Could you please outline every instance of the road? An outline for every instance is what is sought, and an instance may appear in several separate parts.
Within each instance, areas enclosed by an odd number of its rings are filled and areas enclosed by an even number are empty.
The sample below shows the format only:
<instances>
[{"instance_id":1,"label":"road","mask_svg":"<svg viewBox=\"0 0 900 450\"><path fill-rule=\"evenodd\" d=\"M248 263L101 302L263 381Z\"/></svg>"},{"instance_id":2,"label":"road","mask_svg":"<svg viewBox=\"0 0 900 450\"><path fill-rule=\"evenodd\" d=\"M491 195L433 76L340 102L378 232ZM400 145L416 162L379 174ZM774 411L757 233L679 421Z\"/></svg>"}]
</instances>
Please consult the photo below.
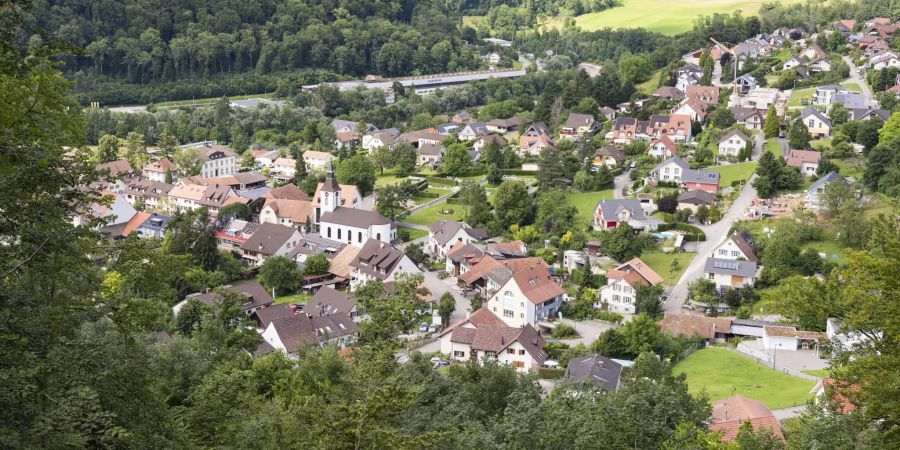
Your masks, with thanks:
<instances>
[{"instance_id":1,"label":"road","mask_svg":"<svg viewBox=\"0 0 900 450\"><path fill-rule=\"evenodd\" d=\"M722 66L718 59L714 64L714 70L711 79L712 85L717 87L721 87Z\"/></svg>"},{"instance_id":2,"label":"road","mask_svg":"<svg viewBox=\"0 0 900 450\"><path fill-rule=\"evenodd\" d=\"M783 138L776 138L776 140L779 144L781 148L781 154L783 158L787 159L790 155L790 147L787 139Z\"/></svg>"},{"instance_id":3,"label":"road","mask_svg":"<svg viewBox=\"0 0 900 450\"><path fill-rule=\"evenodd\" d=\"M471 306L470 301L461 294L457 289L453 289L446 281L439 278L437 272L427 271L424 274L424 286L438 299L445 293L450 292L453 296L457 306L451 316L450 324L454 323L464 318L466 314L466 310Z\"/></svg>"},{"instance_id":4,"label":"road","mask_svg":"<svg viewBox=\"0 0 900 450\"><path fill-rule=\"evenodd\" d=\"M747 207L749 207L756 196L756 192L749 181L741 191L739 195L721 220L714 224L700 227L706 235L706 241L699 244L698 252L669 294L664 306L665 313L682 313L681 306L687 297L688 283L702 276L706 259L711 256L715 247L727 237L730 229L734 222L742 217ZM750 180L754 180L755 174Z\"/></svg>"},{"instance_id":5,"label":"road","mask_svg":"<svg viewBox=\"0 0 900 450\"><path fill-rule=\"evenodd\" d=\"M625 197L624 193L627 188L632 181L630 177L630 169L626 169L623 173L614 178L613 199L624 199Z\"/></svg>"},{"instance_id":6,"label":"road","mask_svg":"<svg viewBox=\"0 0 900 450\"><path fill-rule=\"evenodd\" d=\"M865 100L866 104L873 108L878 108L877 102L867 84L861 75L858 68L848 56L843 56L842 58L846 64L850 67L850 76L848 80L859 85Z\"/></svg>"}]
</instances>

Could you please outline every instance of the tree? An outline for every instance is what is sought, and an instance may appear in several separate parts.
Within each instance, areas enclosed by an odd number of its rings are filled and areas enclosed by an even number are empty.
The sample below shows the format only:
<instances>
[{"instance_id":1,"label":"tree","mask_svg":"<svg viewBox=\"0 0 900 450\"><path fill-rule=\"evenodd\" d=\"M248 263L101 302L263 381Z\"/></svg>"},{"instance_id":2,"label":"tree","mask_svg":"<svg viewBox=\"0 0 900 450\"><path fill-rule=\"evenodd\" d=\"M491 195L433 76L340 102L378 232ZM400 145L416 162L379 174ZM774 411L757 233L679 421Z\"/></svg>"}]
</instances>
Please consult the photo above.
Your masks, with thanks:
<instances>
[{"instance_id":1,"label":"tree","mask_svg":"<svg viewBox=\"0 0 900 450\"><path fill-rule=\"evenodd\" d=\"M879 137L879 142L888 142L900 137L900 112L894 112L888 119L880 129L878 133Z\"/></svg>"},{"instance_id":2,"label":"tree","mask_svg":"<svg viewBox=\"0 0 900 450\"><path fill-rule=\"evenodd\" d=\"M705 224L709 218L709 208L705 205L699 205L696 210L694 214L695 219L702 224Z\"/></svg>"},{"instance_id":3,"label":"tree","mask_svg":"<svg viewBox=\"0 0 900 450\"><path fill-rule=\"evenodd\" d=\"M292 260L282 256L273 256L266 259L260 267L258 278L259 282L265 287L270 290L274 289L277 294L283 295L294 292L302 286L302 274L296 263Z\"/></svg>"},{"instance_id":4,"label":"tree","mask_svg":"<svg viewBox=\"0 0 900 450\"><path fill-rule=\"evenodd\" d=\"M523 225L529 223L533 215L533 202L524 184L519 181L503 181L494 194L493 203L496 218L503 229L507 229L510 225L515 224Z\"/></svg>"},{"instance_id":5,"label":"tree","mask_svg":"<svg viewBox=\"0 0 900 450\"><path fill-rule=\"evenodd\" d=\"M495 185L499 185L503 180L503 173L501 169L495 164L488 165L488 171L486 179L489 184Z\"/></svg>"},{"instance_id":6,"label":"tree","mask_svg":"<svg viewBox=\"0 0 900 450\"><path fill-rule=\"evenodd\" d=\"M175 327L177 331L186 336L191 336L197 326L199 326L204 315L212 314L212 308L208 305L195 298L191 298L180 309L176 317Z\"/></svg>"},{"instance_id":7,"label":"tree","mask_svg":"<svg viewBox=\"0 0 900 450\"><path fill-rule=\"evenodd\" d=\"M658 202L658 209L663 212L670 213L674 213L676 210L678 205L678 201L676 197L670 195L666 195L668 196L661 197Z\"/></svg>"},{"instance_id":8,"label":"tree","mask_svg":"<svg viewBox=\"0 0 900 450\"><path fill-rule=\"evenodd\" d=\"M618 227L612 230L605 231L600 235L600 239L604 253L619 261L626 261L638 256L642 253L646 245L646 240L636 235L631 226L626 223L620 223Z\"/></svg>"},{"instance_id":9,"label":"tree","mask_svg":"<svg viewBox=\"0 0 900 450\"><path fill-rule=\"evenodd\" d=\"M301 154L300 157L295 158L295 166L294 175L291 181L293 184L297 185L307 178L309 174L308 172L306 163Z\"/></svg>"},{"instance_id":10,"label":"tree","mask_svg":"<svg viewBox=\"0 0 900 450\"><path fill-rule=\"evenodd\" d=\"M392 155L392 165L396 170L396 175L402 177L408 176L414 172L418 159L418 155L415 148L406 143L400 143L395 148Z\"/></svg>"},{"instance_id":11,"label":"tree","mask_svg":"<svg viewBox=\"0 0 900 450\"><path fill-rule=\"evenodd\" d=\"M146 151L144 135L136 132L131 132L127 134L126 143L126 159L135 170L139 170L149 162L149 155Z\"/></svg>"},{"instance_id":12,"label":"tree","mask_svg":"<svg viewBox=\"0 0 900 450\"><path fill-rule=\"evenodd\" d=\"M308 257L304 263L303 270L303 276L319 276L327 273L330 265L330 263L324 253L317 253Z\"/></svg>"},{"instance_id":13,"label":"tree","mask_svg":"<svg viewBox=\"0 0 900 450\"><path fill-rule=\"evenodd\" d=\"M361 195L366 196L371 192L375 185L376 178L375 167L369 159L362 155L357 155L341 161L336 171L336 178L340 184L346 184L355 185L360 192Z\"/></svg>"},{"instance_id":14,"label":"tree","mask_svg":"<svg viewBox=\"0 0 900 450\"><path fill-rule=\"evenodd\" d=\"M255 170L257 167L257 163L252 151L248 150L243 153L240 164L240 168L243 170Z\"/></svg>"},{"instance_id":15,"label":"tree","mask_svg":"<svg viewBox=\"0 0 900 450\"><path fill-rule=\"evenodd\" d=\"M551 189L541 193L537 199L536 225L540 227L543 232L553 235L557 235L573 228L577 209L566 201L565 193L558 189Z\"/></svg>"},{"instance_id":16,"label":"tree","mask_svg":"<svg viewBox=\"0 0 900 450\"><path fill-rule=\"evenodd\" d=\"M200 158L201 152L199 148L193 147L179 149L173 156L172 159L173 163L177 166L180 174L184 177L190 177L199 175L202 170L203 162Z\"/></svg>"},{"instance_id":17,"label":"tree","mask_svg":"<svg viewBox=\"0 0 900 450\"><path fill-rule=\"evenodd\" d=\"M406 247L405 250L406 255L416 264L421 264L427 261L428 257L424 251L424 246L422 242L416 242Z\"/></svg>"},{"instance_id":18,"label":"tree","mask_svg":"<svg viewBox=\"0 0 900 450\"><path fill-rule=\"evenodd\" d=\"M715 201L709 208L709 220L711 223L715 223L722 219L722 213L719 209Z\"/></svg>"},{"instance_id":19,"label":"tree","mask_svg":"<svg viewBox=\"0 0 900 450\"><path fill-rule=\"evenodd\" d=\"M728 108L720 107L715 109L709 118L709 123L718 128L722 129L726 129L734 125L736 121L734 115Z\"/></svg>"},{"instance_id":20,"label":"tree","mask_svg":"<svg viewBox=\"0 0 900 450\"><path fill-rule=\"evenodd\" d=\"M765 119L763 128L765 137L768 138L774 138L779 135L780 127L780 122L776 111L773 104L768 109Z\"/></svg>"},{"instance_id":21,"label":"tree","mask_svg":"<svg viewBox=\"0 0 900 450\"><path fill-rule=\"evenodd\" d=\"M384 186L378 190L378 194L376 202L376 210L384 216L394 220L398 214L406 211L406 205L418 190L407 180L402 183Z\"/></svg>"},{"instance_id":22,"label":"tree","mask_svg":"<svg viewBox=\"0 0 900 450\"><path fill-rule=\"evenodd\" d=\"M716 305L718 302L718 298L715 291L715 284L710 280L706 278L699 278L688 284L688 298L697 303L707 305L709 308L709 312L714 315L717 311Z\"/></svg>"},{"instance_id":23,"label":"tree","mask_svg":"<svg viewBox=\"0 0 900 450\"><path fill-rule=\"evenodd\" d=\"M807 127L803 122L804 121L797 119L792 125L788 134L789 146L794 149L807 149L812 138Z\"/></svg>"},{"instance_id":24,"label":"tree","mask_svg":"<svg viewBox=\"0 0 900 450\"><path fill-rule=\"evenodd\" d=\"M443 160L443 169L446 174L452 177L460 176L466 172L471 168L471 157L469 156L467 148L462 144L454 144L448 148Z\"/></svg>"},{"instance_id":25,"label":"tree","mask_svg":"<svg viewBox=\"0 0 900 450\"><path fill-rule=\"evenodd\" d=\"M797 325L799 329L815 331L824 331L826 322L829 317L842 317L845 309L838 297L834 294L840 289L831 282L823 282L813 277L805 277L796 275L781 280L777 286L761 291L761 296L769 312L783 316L787 320Z\"/></svg>"},{"instance_id":26,"label":"tree","mask_svg":"<svg viewBox=\"0 0 900 450\"><path fill-rule=\"evenodd\" d=\"M214 229L209 218L208 210L203 208L193 211L178 212L171 217L167 227L167 235L163 245L170 253L178 255L187 255L205 270L215 270L220 262L220 258L214 233Z\"/></svg>"},{"instance_id":27,"label":"tree","mask_svg":"<svg viewBox=\"0 0 900 450\"><path fill-rule=\"evenodd\" d=\"M445 327L449 325L451 317L456 307L456 302L453 296L450 292L446 292L441 297L437 306L438 312L441 318L441 324Z\"/></svg>"},{"instance_id":28,"label":"tree","mask_svg":"<svg viewBox=\"0 0 900 450\"><path fill-rule=\"evenodd\" d=\"M466 223L474 227L486 226L491 221L491 207L488 201L485 188L481 184L473 183L463 187L461 191L461 196L466 206L465 219Z\"/></svg>"},{"instance_id":29,"label":"tree","mask_svg":"<svg viewBox=\"0 0 900 450\"><path fill-rule=\"evenodd\" d=\"M218 222L222 225L228 224L232 218L240 220L249 221L252 219L252 212L250 208L247 204L235 202L220 208L217 218Z\"/></svg>"},{"instance_id":30,"label":"tree","mask_svg":"<svg viewBox=\"0 0 900 450\"><path fill-rule=\"evenodd\" d=\"M880 130L884 124L884 121L879 117L874 117L861 123L857 128L855 142L856 142L864 146L864 153L867 154L880 143ZM882 141L887 143L887 140ZM855 122L849 122L848 124Z\"/></svg>"},{"instance_id":31,"label":"tree","mask_svg":"<svg viewBox=\"0 0 900 450\"><path fill-rule=\"evenodd\" d=\"M745 161L749 161L752 157L753 147L753 143L750 141L748 141L743 148L742 147L737 156L738 161L744 162Z\"/></svg>"},{"instance_id":32,"label":"tree","mask_svg":"<svg viewBox=\"0 0 900 450\"><path fill-rule=\"evenodd\" d=\"M390 166L390 162L393 157L390 149L386 147L382 146L371 151L370 157L375 167L380 171L380 175L384 173L385 168Z\"/></svg>"},{"instance_id":33,"label":"tree","mask_svg":"<svg viewBox=\"0 0 900 450\"><path fill-rule=\"evenodd\" d=\"M95 157L96 163L104 163L116 160L118 159L119 149L119 140L117 137L110 135L104 135L100 138Z\"/></svg>"},{"instance_id":34,"label":"tree","mask_svg":"<svg viewBox=\"0 0 900 450\"><path fill-rule=\"evenodd\" d=\"M657 318L661 317L663 313L662 302L661 298L663 293L663 285L646 285L640 284L635 289L635 304L638 312L645 314L653 318Z\"/></svg>"},{"instance_id":35,"label":"tree","mask_svg":"<svg viewBox=\"0 0 900 450\"><path fill-rule=\"evenodd\" d=\"M841 125L845 123L849 120L850 116L849 111L841 104L837 103L832 105L831 109L828 114L828 116L832 123L832 126L837 126Z\"/></svg>"}]
</instances>

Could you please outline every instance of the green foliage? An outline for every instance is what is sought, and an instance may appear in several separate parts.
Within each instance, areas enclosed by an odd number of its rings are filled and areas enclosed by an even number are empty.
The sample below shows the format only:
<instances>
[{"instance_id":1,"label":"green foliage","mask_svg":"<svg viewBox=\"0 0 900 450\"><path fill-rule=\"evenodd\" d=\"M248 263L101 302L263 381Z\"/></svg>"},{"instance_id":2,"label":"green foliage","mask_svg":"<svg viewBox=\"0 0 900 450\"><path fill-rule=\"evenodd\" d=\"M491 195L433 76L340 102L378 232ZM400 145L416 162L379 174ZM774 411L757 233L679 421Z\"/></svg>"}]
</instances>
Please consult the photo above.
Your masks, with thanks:
<instances>
[{"instance_id":1,"label":"green foliage","mask_svg":"<svg viewBox=\"0 0 900 450\"><path fill-rule=\"evenodd\" d=\"M223 225L229 223L232 218L240 220L249 221L252 219L252 212L250 208L247 204L234 202L219 209L217 217L218 222Z\"/></svg>"},{"instance_id":2,"label":"green foliage","mask_svg":"<svg viewBox=\"0 0 900 450\"><path fill-rule=\"evenodd\" d=\"M410 145L406 143L401 143L396 146L392 153L391 164L396 170L396 174L401 177L407 176L414 173L418 157L416 150Z\"/></svg>"},{"instance_id":3,"label":"green foliage","mask_svg":"<svg viewBox=\"0 0 900 450\"><path fill-rule=\"evenodd\" d=\"M348 184L356 186L362 196L366 196L370 194L375 186L376 178L376 169L373 163L366 157L362 155L357 155L348 159L340 161L335 174L337 179L340 184Z\"/></svg>"},{"instance_id":4,"label":"green foliage","mask_svg":"<svg viewBox=\"0 0 900 450\"><path fill-rule=\"evenodd\" d=\"M471 157L469 156L467 147L463 144L455 144L449 146L444 156L442 167L444 172L448 175L454 177L460 176L469 170L472 164Z\"/></svg>"},{"instance_id":5,"label":"green foliage","mask_svg":"<svg viewBox=\"0 0 900 450\"><path fill-rule=\"evenodd\" d=\"M803 121L798 119L791 126L788 133L788 138L789 144L792 149L807 149L812 138L810 133L807 127Z\"/></svg>"},{"instance_id":6,"label":"green foliage","mask_svg":"<svg viewBox=\"0 0 900 450\"><path fill-rule=\"evenodd\" d=\"M797 325L799 329L815 331L824 331L826 322L829 317L841 317L846 307L835 294L839 291L835 282L830 280L823 282L815 278L795 275L781 280L778 286L763 291L761 296L769 310L774 314L780 314L787 320Z\"/></svg>"},{"instance_id":7,"label":"green foliage","mask_svg":"<svg viewBox=\"0 0 900 450\"><path fill-rule=\"evenodd\" d=\"M300 288L302 284L302 273L295 261L281 256L273 256L266 259L260 267L258 278L259 282L266 288L270 290L274 289L277 295L283 295L294 292Z\"/></svg>"},{"instance_id":8,"label":"green foliage","mask_svg":"<svg viewBox=\"0 0 900 450\"><path fill-rule=\"evenodd\" d=\"M303 270L303 276L317 276L327 274L330 264L330 263L326 256L322 253L316 253L316 254L309 256L304 263Z\"/></svg>"},{"instance_id":9,"label":"green foliage","mask_svg":"<svg viewBox=\"0 0 900 450\"><path fill-rule=\"evenodd\" d=\"M653 318L661 318L663 314L662 295L665 288L661 285L640 285L635 288L635 304L638 312L645 314Z\"/></svg>"},{"instance_id":10,"label":"green foliage","mask_svg":"<svg viewBox=\"0 0 900 450\"><path fill-rule=\"evenodd\" d=\"M628 223L620 223L616 229L603 231L599 237L600 242L601 240L603 252L618 261L626 261L638 256L649 246L649 236L636 234Z\"/></svg>"},{"instance_id":11,"label":"green foliage","mask_svg":"<svg viewBox=\"0 0 900 450\"><path fill-rule=\"evenodd\" d=\"M379 189L376 204L376 210L383 215L393 220L399 214L406 210L406 205L418 191L416 187L411 184L409 180L406 180L402 183L389 185Z\"/></svg>"},{"instance_id":12,"label":"green foliage","mask_svg":"<svg viewBox=\"0 0 900 450\"><path fill-rule=\"evenodd\" d=\"M555 339L564 339L575 338L579 336L577 332L573 327L566 324L561 323L554 327L551 332L551 336Z\"/></svg>"},{"instance_id":13,"label":"green foliage","mask_svg":"<svg viewBox=\"0 0 900 450\"><path fill-rule=\"evenodd\" d=\"M763 152L759 159L759 163L756 170L757 178L753 182L753 186L757 191L758 195L763 198L772 198L778 191L796 189L802 182L802 176L795 170L787 165L781 156L776 157L771 152Z\"/></svg>"},{"instance_id":14,"label":"green foliage","mask_svg":"<svg viewBox=\"0 0 900 450\"><path fill-rule=\"evenodd\" d=\"M441 318L441 323L444 327L449 325L451 316L455 310L456 302L453 296L450 292L445 292L438 301L437 308L438 312Z\"/></svg>"},{"instance_id":15,"label":"green foliage","mask_svg":"<svg viewBox=\"0 0 900 450\"><path fill-rule=\"evenodd\" d=\"M732 112L728 108L720 107L714 110L710 115L708 119L710 124L715 127L722 129L726 129L732 126L735 122L735 118Z\"/></svg>"},{"instance_id":16,"label":"green foliage","mask_svg":"<svg viewBox=\"0 0 900 450\"><path fill-rule=\"evenodd\" d=\"M763 128L765 137L768 138L773 138L778 136L780 128L780 122L776 111L773 104L768 110L765 119Z\"/></svg>"},{"instance_id":17,"label":"green foliage","mask_svg":"<svg viewBox=\"0 0 900 450\"><path fill-rule=\"evenodd\" d=\"M544 190L538 197L536 203L537 209L535 223L543 232L553 235L559 235L573 228L575 217L578 209L566 202L565 193L558 189Z\"/></svg>"},{"instance_id":18,"label":"green foliage","mask_svg":"<svg viewBox=\"0 0 900 450\"><path fill-rule=\"evenodd\" d=\"M524 183L517 181L504 181L495 192L493 198L493 204L495 212L495 220L497 220L501 228L506 229L512 224L523 225L531 222L533 215L533 202Z\"/></svg>"}]
</instances>

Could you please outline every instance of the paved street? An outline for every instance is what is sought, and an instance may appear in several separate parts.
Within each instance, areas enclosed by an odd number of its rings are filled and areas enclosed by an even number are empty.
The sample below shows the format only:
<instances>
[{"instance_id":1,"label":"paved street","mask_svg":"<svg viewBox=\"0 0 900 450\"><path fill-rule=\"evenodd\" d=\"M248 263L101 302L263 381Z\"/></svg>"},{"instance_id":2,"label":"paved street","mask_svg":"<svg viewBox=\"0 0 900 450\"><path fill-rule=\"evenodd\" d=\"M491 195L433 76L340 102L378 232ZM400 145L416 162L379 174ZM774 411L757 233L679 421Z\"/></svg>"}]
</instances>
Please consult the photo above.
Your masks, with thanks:
<instances>
[{"instance_id":1,"label":"paved street","mask_svg":"<svg viewBox=\"0 0 900 450\"><path fill-rule=\"evenodd\" d=\"M632 181L630 175L631 170L628 169L614 179L613 199L621 199L625 198L624 194L626 189Z\"/></svg>"},{"instance_id":2,"label":"paved street","mask_svg":"<svg viewBox=\"0 0 900 450\"><path fill-rule=\"evenodd\" d=\"M425 280L424 281L425 287L431 291L436 298L440 298L445 292L450 292L456 301L456 307L451 317L450 323L453 323L464 318L466 314L466 310L470 307L470 301L466 298L456 289L452 288L450 282L456 278L450 278L442 280L437 276L437 272L431 272L429 271L424 273Z\"/></svg>"},{"instance_id":3,"label":"paved street","mask_svg":"<svg viewBox=\"0 0 900 450\"><path fill-rule=\"evenodd\" d=\"M798 417L805 411L807 407L805 404L801 406L774 410L771 410L775 418L780 422L786 419Z\"/></svg>"},{"instance_id":4,"label":"paved street","mask_svg":"<svg viewBox=\"0 0 900 450\"><path fill-rule=\"evenodd\" d=\"M688 283L701 276L706 259L711 256L714 248L726 238L734 222L742 217L747 207L749 207L756 196L756 192L749 181L741 191L739 195L721 220L714 224L700 227L706 235L706 241L699 244L697 254L688 266L676 285L672 289L664 306L665 312L670 313L682 313L681 306L687 297ZM755 174L750 180L754 180Z\"/></svg>"},{"instance_id":5,"label":"paved street","mask_svg":"<svg viewBox=\"0 0 900 450\"><path fill-rule=\"evenodd\" d=\"M846 64L850 67L850 76L847 81L853 82L859 85L867 105L874 108L878 108L877 102L867 84L861 75L859 70L848 56L843 56L842 58Z\"/></svg>"},{"instance_id":6,"label":"paved street","mask_svg":"<svg viewBox=\"0 0 900 450\"><path fill-rule=\"evenodd\" d=\"M779 144L781 148L781 154L786 160L790 155L790 149L789 144L787 139L783 138L776 138L776 140Z\"/></svg>"}]
</instances>

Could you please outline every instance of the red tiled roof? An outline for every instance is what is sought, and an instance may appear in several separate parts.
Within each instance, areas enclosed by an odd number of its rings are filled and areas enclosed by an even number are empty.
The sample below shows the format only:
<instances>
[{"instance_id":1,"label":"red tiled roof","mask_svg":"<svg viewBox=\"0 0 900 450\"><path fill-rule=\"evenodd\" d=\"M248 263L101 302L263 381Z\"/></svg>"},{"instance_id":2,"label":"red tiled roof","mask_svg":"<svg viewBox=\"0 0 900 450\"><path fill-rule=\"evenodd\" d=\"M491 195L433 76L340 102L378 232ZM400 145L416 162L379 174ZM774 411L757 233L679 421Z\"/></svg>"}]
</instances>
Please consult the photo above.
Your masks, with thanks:
<instances>
[{"instance_id":1,"label":"red tiled roof","mask_svg":"<svg viewBox=\"0 0 900 450\"><path fill-rule=\"evenodd\" d=\"M755 431L764 428L769 428L775 436L784 439L780 425L770 410L761 402L740 396L734 396L713 403L712 416L712 422L709 426L710 431L717 431L723 433L722 440L727 442L735 439L741 426L745 421L749 420Z\"/></svg>"}]
</instances>

